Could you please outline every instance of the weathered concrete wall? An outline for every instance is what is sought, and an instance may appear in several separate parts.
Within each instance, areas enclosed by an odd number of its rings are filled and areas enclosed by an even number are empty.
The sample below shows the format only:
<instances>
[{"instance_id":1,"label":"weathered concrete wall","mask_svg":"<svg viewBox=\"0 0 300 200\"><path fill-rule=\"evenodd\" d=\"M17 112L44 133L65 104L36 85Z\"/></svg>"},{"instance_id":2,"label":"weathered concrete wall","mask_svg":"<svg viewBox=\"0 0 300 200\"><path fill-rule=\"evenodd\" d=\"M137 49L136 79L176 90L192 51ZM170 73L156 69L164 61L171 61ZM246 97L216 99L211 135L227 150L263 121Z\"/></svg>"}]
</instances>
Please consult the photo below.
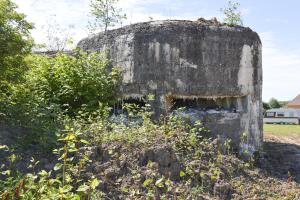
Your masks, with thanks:
<instances>
[{"instance_id":1,"label":"weathered concrete wall","mask_svg":"<svg viewBox=\"0 0 300 200\"><path fill-rule=\"evenodd\" d=\"M240 137L244 132L248 135L246 147L257 149L262 145L262 117L261 110L262 72L261 43L258 35L249 28L239 27L229 27L225 25L206 23L202 21L157 21L136 24L113 30L85 39L79 42L78 46L85 50L101 51L108 48L109 56L123 71L120 91L123 97L139 98L150 93L156 95L155 108L155 113L162 113L164 108L166 94L172 94L173 97L183 99L223 99L234 98L234 111L209 114L211 123L207 122L208 126L212 129L213 134L219 134L225 138L232 138L236 144L240 142Z\"/></svg>"}]
</instances>

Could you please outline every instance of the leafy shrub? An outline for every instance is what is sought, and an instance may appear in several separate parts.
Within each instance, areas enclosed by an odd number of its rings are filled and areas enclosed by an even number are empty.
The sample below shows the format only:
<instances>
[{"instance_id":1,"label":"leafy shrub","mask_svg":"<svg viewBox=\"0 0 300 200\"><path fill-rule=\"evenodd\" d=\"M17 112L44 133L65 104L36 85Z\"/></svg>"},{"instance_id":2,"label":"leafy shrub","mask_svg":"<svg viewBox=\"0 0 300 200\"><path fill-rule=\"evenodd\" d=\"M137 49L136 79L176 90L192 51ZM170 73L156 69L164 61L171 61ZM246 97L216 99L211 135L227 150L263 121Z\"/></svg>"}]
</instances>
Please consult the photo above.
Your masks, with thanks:
<instances>
[{"instance_id":1,"label":"leafy shrub","mask_svg":"<svg viewBox=\"0 0 300 200\"><path fill-rule=\"evenodd\" d=\"M24 82L17 84L9 84L7 88L7 93L0 93L0 121L5 121L18 126L27 127L32 130L32 134L24 136L22 144L35 143L41 143L44 145L49 145L55 136L54 132L62 127L65 118L74 118L83 113L88 116L92 113L99 115L103 115L106 111L104 108L114 102L115 92L117 86L118 70L111 65L110 61L100 54L94 53L88 53L76 50L73 55L68 55L61 53L54 57L50 57L38 55L29 55L26 60L29 70L24 76Z\"/></svg>"},{"instance_id":2,"label":"leafy shrub","mask_svg":"<svg viewBox=\"0 0 300 200\"><path fill-rule=\"evenodd\" d=\"M0 109L7 118L22 120L33 120L42 116L56 118L55 113L63 112L71 116L75 116L81 110L88 112L93 112L106 105L113 103L117 84L118 72L111 64L109 60L102 56L96 53L87 53L77 50L72 56L60 53L54 58L37 55L32 55L26 59L30 69L25 76L25 82L20 84L11 86L8 94L3 94L1 99L3 103Z\"/></svg>"},{"instance_id":3,"label":"leafy shrub","mask_svg":"<svg viewBox=\"0 0 300 200\"><path fill-rule=\"evenodd\" d=\"M59 135L58 140L60 143L60 148L54 150L54 152L59 157L53 171L48 171L42 170L36 173L35 168L39 162L32 159L29 168L32 168L32 173L28 173L23 176L15 173L10 169L2 171L0 167L1 174L6 176L6 178L0 182L0 199L10 200L11 199L23 199L27 200L38 199L54 199L52 200L61 199L91 199L89 198L98 199L102 193L94 191L100 182L96 178L92 177L87 180L82 180L81 173L85 163L89 161L89 159L87 155L82 156L81 158L76 160L74 156L78 149L78 147L83 147L89 143L81 138L81 134L66 126L67 129L65 130Z\"/></svg>"},{"instance_id":4,"label":"leafy shrub","mask_svg":"<svg viewBox=\"0 0 300 200\"><path fill-rule=\"evenodd\" d=\"M47 58L39 56L34 56L31 58L31 70L26 77L27 79L27 85L37 96L42 98L48 104L53 103L68 107L68 113L73 115L83 108L93 111L99 107L99 103L107 105L111 103L114 99L117 78L118 73L116 69L112 67L111 62L102 55L95 53L88 53L78 50L77 50L73 56L60 53L55 58Z\"/></svg>"},{"instance_id":5,"label":"leafy shrub","mask_svg":"<svg viewBox=\"0 0 300 200\"><path fill-rule=\"evenodd\" d=\"M243 21L242 18L240 10L239 12L240 3L233 1L229 0L228 2L228 6L226 8L222 9L221 10L225 16L224 22L227 23L232 26L237 25L243 25Z\"/></svg>"},{"instance_id":6,"label":"leafy shrub","mask_svg":"<svg viewBox=\"0 0 300 200\"><path fill-rule=\"evenodd\" d=\"M33 27L33 25L25 20L25 15L16 11L17 7L12 1L8 0L0 0L0 45L0 81L0 92L5 91L8 83L12 81L14 82L18 81L20 77L26 68L24 61L24 57L30 52L33 44L32 40L30 36L30 31Z\"/></svg>"},{"instance_id":7,"label":"leafy shrub","mask_svg":"<svg viewBox=\"0 0 300 200\"><path fill-rule=\"evenodd\" d=\"M281 106L278 100L274 98L271 98L269 102L270 109L271 108L280 108Z\"/></svg>"},{"instance_id":8,"label":"leafy shrub","mask_svg":"<svg viewBox=\"0 0 300 200\"><path fill-rule=\"evenodd\" d=\"M269 104L267 102L263 102L263 107L266 111L267 110L271 108Z\"/></svg>"}]
</instances>

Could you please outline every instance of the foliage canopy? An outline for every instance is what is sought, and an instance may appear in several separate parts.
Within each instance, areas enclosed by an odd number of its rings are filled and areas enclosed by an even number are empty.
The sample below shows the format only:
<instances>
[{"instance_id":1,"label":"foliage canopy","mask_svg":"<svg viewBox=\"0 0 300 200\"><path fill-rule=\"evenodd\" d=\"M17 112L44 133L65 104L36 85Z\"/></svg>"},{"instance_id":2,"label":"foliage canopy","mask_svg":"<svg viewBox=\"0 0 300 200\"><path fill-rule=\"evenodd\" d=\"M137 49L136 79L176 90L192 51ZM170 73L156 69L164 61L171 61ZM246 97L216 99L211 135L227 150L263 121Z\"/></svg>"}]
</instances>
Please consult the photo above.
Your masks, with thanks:
<instances>
[{"instance_id":1,"label":"foliage canopy","mask_svg":"<svg viewBox=\"0 0 300 200\"><path fill-rule=\"evenodd\" d=\"M84 106L92 110L99 105L99 101L103 104L109 104L114 97L114 94L118 73L117 69L113 68L110 61L103 56L96 53L87 53L79 50L72 56L60 53L55 58L49 58L38 56L31 57L31 71L26 76L28 87L38 96L42 96L47 103L55 103L61 105L67 105L71 110L69 111L73 112L77 111Z\"/></svg>"},{"instance_id":2,"label":"foliage canopy","mask_svg":"<svg viewBox=\"0 0 300 200\"><path fill-rule=\"evenodd\" d=\"M11 87L7 95L0 98L0 110L6 119L11 119L15 121L21 120L20 124L43 124L43 126L57 118L57 113L70 116L75 116L79 111L92 112L96 111L100 108L113 102L118 78L118 70L111 65L110 61L100 54L94 53L88 53L77 50L72 56L61 53L54 57L50 57L38 55L30 55L26 60L30 70L24 75L25 79L24 83L17 84Z\"/></svg>"},{"instance_id":3,"label":"foliage canopy","mask_svg":"<svg viewBox=\"0 0 300 200\"><path fill-rule=\"evenodd\" d=\"M281 106L278 100L274 98L271 98L269 102L270 109L271 108L280 108Z\"/></svg>"},{"instance_id":4,"label":"foliage canopy","mask_svg":"<svg viewBox=\"0 0 300 200\"><path fill-rule=\"evenodd\" d=\"M110 27L113 27L124 19L126 19L126 15L122 13L122 9L117 8L116 5L117 4L119 0L91 0L91 6L90 4L91 9L91 13L94 18L95 16L95 20L94 22L90 22L89 27L90 31L93 32L97 30L99 28L105 31Z\"/></svg>"},{"instance_id":5,"label":"foliage canopy","mask_svg":"<svg viewBox=\"0 0 300 200\"><path fill-rule=\"evenodd\" d=\"M242 16L241 17L241 12L239 11L240 3L229 0L228 2L228 6L225 8L220 10L224 13L225 17L224 22L229 24L230 25L243 25Z\"/></svg>"},{"instance_id":6,"label":"foliage canopy","mask_svg":"<svg viewBox=\"0 0 300 200\"><path fill-rule=\"evenodd\" d=\"M25 65L23 61L24 57L30 52L33 44L33 41L30 35L30 31L33 27L33 25L25 20L25 15L16 11L17 6L9 0L0 0L0 63L0 89L2 92L5 88L8 82L13 81L17 81L22 73L26 69Z\"/></svg>"}]
</instances>

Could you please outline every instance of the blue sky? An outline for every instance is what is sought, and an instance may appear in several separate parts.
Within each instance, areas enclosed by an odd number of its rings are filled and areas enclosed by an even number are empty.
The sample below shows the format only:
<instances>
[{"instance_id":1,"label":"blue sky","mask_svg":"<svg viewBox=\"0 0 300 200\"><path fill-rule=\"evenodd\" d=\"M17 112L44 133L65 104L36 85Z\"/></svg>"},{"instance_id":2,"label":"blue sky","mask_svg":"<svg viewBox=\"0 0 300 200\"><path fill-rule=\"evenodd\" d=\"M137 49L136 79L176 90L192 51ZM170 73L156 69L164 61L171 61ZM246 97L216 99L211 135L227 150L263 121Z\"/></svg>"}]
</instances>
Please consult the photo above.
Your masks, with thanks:
<instances>
[{"instance_id":1,"label":"blue sky","mask_svg":"<svg viewBox=\"0 0 300 200\"><path fill-rule=\"evenodd\" d=\"M260 35L263 45L263 69L264 73L263 100L267 101L272 97L282 100L290 100L300 93L300 28L299 24L300 14L299 10L300 4L300 0L288 0L284 1L278 0L240 0L243 17L244 25L250 27ZM29 21L35 23L36 29L32 33L37 42L41 43L45 41L45 32L42 27L46 25L48 20L54 18L61 27L66 27L73 24L74 26L70 33L76 42L87 35L87 23L90 18L89 13L89 0L12 0L19 5L19 10L23 12L27 15ZM194 20L200 17L211 18L215 16L222 21L223 16L219 9L226 5L226 0L124 0L120 0L119 6L123 8L128 17L124 24L128 24L143 21L148 21L151 16L154 20L167 19L187 19Z\"/></svg>"}]
</instances>

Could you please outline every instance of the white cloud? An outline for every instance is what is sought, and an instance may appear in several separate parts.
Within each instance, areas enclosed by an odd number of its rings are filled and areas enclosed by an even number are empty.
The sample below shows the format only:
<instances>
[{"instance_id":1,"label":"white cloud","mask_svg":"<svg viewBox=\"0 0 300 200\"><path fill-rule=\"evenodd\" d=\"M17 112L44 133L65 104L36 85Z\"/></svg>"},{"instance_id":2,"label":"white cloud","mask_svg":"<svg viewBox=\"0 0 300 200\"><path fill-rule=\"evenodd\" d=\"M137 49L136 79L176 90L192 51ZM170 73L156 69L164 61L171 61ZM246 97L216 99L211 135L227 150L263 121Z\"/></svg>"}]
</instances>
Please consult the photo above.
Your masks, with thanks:
<instances>
[{"instance_id":1,"label":"white cloud","mask_svg":"<svg viewBox=\"0 0 300 200\"><path fill-rule=\"evenodd\" d=\"M263 46L263 68L264 72L263 99L267 102L272 96L281 100L290 100L294 98L300 91L300 81L299 77L300 71L300 49L290 50L284 50L279 48L276 43L276 38L272 32L266 32L260 34L262 40Z\"/></svg>"},{"instance_id":2,"label":"white cloud","mask_svg":"<svg viewBox=\"0 0 300 200\"><path fill-rule=\"evenodd\" d=\"M32 31L32 34L37 43L41 43L45 42L46 34L44 28L47 24L47 22L54 19L62 28L66 28L71 25L74 25L75 29L72 29L72 34L70 34L74 36L75 41L87 36L86 25L88 20L89 6L89 0L62 0L58 1L48 0L12 0L19 6L19 10L27 15L27 19L35 24L35 30Z\"/></svg>"},{"instance_id":3,"label":"white cloud","mask_svg":"<svg viewBox=\"0 0 300 200\"><path fill-rule=\"evenodd\" d=\"M87 26L88 22L91 18L89 12L90 0L61 0L57 1L49 0L12 0L19 6L19 10L27 15L27 19L35 24L35 29L31 32L37 43L45 43L46 34L43 27L47 26L47 21L54 18L61 27L67 27L74 24L75 28L71 31L75 42L77 42L88 35ZM146 21L149 21L150 17L155 20L170 19L197 19L197 17L194 13L181 11L179 15L175 15L179 12L175 12L185 3L180 0L168 0L164 1L158 0L120 0L119 5L127 15L127 20L125 20L123 25ZM197 14L201 16L207 17L210 15L205 10L199 9ZM159 8L163 8L162 10L153 8L155 6Z\"/></svg>"},{"instance_id":4,"label":"white cloud","mask_svg":"<svg viewBox=\"0 0 300 200\"><path fill-rule=\"evenodd\" d=\"M173 19L177 19L194 20L201 16L206 18L211 16L211 13L206 10L201 8L197 9L197 13L191 11L183 8L187 3L181 0L163 0L165 1L157 0L121 0L119 3L119 7L121 7L127 15L128 19L126 20L126 24L149 21L150 16L154 20Z\"/></svg>"}]
</instances>

